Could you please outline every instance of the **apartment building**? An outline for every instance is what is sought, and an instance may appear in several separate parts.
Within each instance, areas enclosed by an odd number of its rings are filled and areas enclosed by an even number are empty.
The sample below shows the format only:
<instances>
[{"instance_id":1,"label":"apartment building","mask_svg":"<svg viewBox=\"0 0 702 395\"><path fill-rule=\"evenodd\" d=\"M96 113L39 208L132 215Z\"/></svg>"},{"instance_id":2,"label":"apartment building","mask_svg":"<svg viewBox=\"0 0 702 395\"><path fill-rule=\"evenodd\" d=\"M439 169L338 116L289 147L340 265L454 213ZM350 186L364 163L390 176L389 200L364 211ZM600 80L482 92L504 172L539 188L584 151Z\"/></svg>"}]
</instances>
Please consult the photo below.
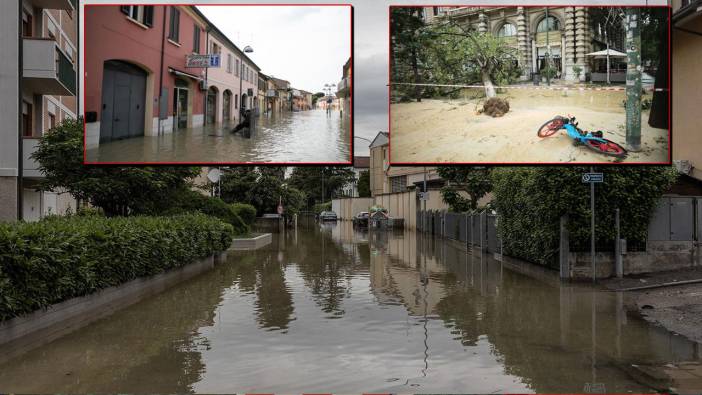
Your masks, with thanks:
<instances>
[{"instance_id":1,"label":"apartment building","mask_svg":"<svg viewBox=\"0 0 702 395\"><path fill-rule=\"evenodd\" d=\"M702 74L700 74L700 55L702 51L702 0L673 0L672 56L672 84L674 88L672 92L672 101L674 105L672 111L672 122L674 126L674 137L672 141L673 160L680 171L695 180L702 181L702 133L699 129L699 105L702 101Z\"/></svg>"},{"instance_id":2,"label":"apartment building","mask_svg":"<svg viewBox=\"0 0 702 395\"><path fill-rule=\"evenodd\" d=\"M349 58L342 68L342 77L341 81L337 85L337 91L336 95L339 101L339 108L343 116L350 114L351 98L351 59Z\"/></svg>"},{"instance_id":3,"label":"apartment building","mask_svg":"<svg viewBox=\"0 0 702 395\"><path fill-rule=\"evenodd\" d=\"M29 157L36 149L39 137L55 125L68 118L76 118L77 114L77 56L79 52L77 36L78 16L78 0L22 0L22 1L0 1L0 41L3 55L0 59L0 97L3 104L0 109L0 221L9 221L21 219L32 221L49 214L63 213L69 208L75 210L75 200L65 193L36 191L36 185L42 176L37 163Z\"/></svg>"},{"instance_id":4,"label":"apartment building","mask_svg":"<svg viewBox=\"0 0 702 395\"><path fill-rule=\"evenodd\" d=\"M547 58L551 59L551 67L555 68L557 75L568 81L585 80L588 75L593 79L601 81L606 80L606 71L601 69L605 65L587 54L608 48L624 52L625 32L622 25L610 24L603 24L597 16L604 11L596 7L472 7L424 7L421 14L426 23L435 23L448 19L482 33L490 33L504 40L518 51L518 63L524 79L529 79L533 73L542 72L546 66ZM612 66L617 72L612 73L613 77L623 83L626 75L615 59L611 59ZM574 65L580 67L582 71L577 75L573 70Z\"/></svg>"}]
</instances>

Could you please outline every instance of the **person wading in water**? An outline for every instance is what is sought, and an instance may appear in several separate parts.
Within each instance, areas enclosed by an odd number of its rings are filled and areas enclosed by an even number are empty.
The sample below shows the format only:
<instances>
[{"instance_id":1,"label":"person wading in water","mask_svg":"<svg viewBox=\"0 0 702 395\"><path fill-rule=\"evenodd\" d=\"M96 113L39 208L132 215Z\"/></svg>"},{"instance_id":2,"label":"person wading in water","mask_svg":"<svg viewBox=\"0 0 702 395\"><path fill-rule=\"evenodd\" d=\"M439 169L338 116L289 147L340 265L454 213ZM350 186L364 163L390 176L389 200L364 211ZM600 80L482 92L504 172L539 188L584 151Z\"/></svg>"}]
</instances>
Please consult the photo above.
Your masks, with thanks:
<instances>
[{"instance_id":1,"label":"person wading in water","mask_svg":"<svg viewBox=\"0 0 702 395\"><path fill-rule=\"evenodd\" d=\"M235 133L240 132L241 130L244 137L250 137L251 129L250 131L251 115L251 110L245 110L243 114L243 120L230 132Z\"/></svg>"}]
</instances>

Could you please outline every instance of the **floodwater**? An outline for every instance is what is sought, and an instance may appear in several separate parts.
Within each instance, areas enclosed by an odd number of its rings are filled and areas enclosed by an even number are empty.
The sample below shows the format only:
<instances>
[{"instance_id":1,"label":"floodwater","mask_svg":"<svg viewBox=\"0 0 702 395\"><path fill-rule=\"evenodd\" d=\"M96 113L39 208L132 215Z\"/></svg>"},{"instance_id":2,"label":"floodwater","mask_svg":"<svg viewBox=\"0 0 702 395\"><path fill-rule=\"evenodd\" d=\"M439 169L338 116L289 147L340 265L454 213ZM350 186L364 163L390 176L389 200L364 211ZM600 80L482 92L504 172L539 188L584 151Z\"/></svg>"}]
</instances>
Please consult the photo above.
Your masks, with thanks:
<instances>
[{"instance_id":1,"label":"floodwater","mask_svg":"<svg viewBox=\"0 0 702 395\"><path fill-rule=\"evenodd\" d=\"M621 294L594 290L586 285L561 285L553 272L513 260L496 259L491 255L472 254L450 243L422 238L412 231L395 233L354 231L348 222L320 225L275 237L272 244L256 252L233 253L210 271L57 340L0 365L0 393L184 393L313 393L318 392L351 393L374 392L413 393L511 393L654 392L645 381L630 372L634 366L662 366L671 362L701 360L700 345L671 334L626 311Z\"/></svg>"},{"instance_id":2,"label":"floodwater","mask_svg":"<svg viewBox=\"0 0 702 395\"><path fill-rule=\"evenodd\" d=\"M337 110L327 114L323 109L297 112L288 112L261 115L257 120L257 128L250 138L246 138L241 133L230 133L235 125L231 124L183 129L175 133L151 137L139 137L103 143L96 148L87 150L87 162L189 162L210 163L241 162L312 163L350 162L351 143L350 138L349 117L340 115Z\"/></svg>"},{"instance_id":3,"label":"floodwater","mask_svg":"<svg viewBox=\"0 0 702 395\"><path fill-rule=\"evenodd\" d=\"M556 116L575 116L581 128L588 131L603 130L605 138L625 146L626 140L625 127L626 119L624 105L625 91L613 91L572 90L564 91L524 89L520 90L510 90L497 96L510 102L510 111L502 117L494 118L477 112L483 105L482 88L463 89L460 98L452 100L424 100L417 102L391 104L391 159L393 163L425 162L518 163L606 163L615 161L657 163L667 162L669 151L669 134L667 129L656 129L648 126L649 110L642 111L641 134L641 152L631 152L623 161L594 152L583 146L574 146L563 130L547 138L538 138L537 131L545 122ZM648 93L641 99L651 99L652 95Z\"/></svg>"}]
</instances>

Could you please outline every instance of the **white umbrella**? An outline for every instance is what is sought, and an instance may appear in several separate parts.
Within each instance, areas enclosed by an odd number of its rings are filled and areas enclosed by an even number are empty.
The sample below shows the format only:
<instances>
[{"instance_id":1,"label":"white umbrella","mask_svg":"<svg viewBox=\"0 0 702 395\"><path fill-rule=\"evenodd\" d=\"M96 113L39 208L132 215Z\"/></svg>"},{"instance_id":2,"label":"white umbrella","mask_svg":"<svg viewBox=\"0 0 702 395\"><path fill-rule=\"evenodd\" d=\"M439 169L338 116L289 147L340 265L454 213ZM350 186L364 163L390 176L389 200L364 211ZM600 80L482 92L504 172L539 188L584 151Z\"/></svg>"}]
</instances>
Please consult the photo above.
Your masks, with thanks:
<instances>
[{"instance_id":1,"label":"white umbrella","mask_svg":"<svg viewBox=\"0 0 702 395\"><path fill-rule=\"evenodd\" d=\"M607 56L612 57L624 57L628 56L624 53L611 49L606 49L604 50L603 50L586 54L586 56L593 56L602 58L606 58Z\"/></svg>"}]
</instances>

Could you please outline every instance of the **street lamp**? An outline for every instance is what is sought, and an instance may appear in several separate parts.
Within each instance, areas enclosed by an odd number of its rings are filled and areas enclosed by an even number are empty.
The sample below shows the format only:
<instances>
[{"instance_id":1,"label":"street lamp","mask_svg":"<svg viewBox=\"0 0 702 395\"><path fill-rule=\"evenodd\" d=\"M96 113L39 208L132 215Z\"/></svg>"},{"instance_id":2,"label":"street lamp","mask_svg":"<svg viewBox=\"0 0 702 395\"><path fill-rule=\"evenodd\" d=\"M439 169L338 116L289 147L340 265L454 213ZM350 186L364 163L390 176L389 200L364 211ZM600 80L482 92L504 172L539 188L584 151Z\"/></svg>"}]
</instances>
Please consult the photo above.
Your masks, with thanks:
<instances>
[{"instance_id":1,"label":"street lamp","mask_svg":"<svg viewBox=\"0 0 702 395\"><path fill-rule=\"evenodd\" d=\"M244 107L245 103L242 96L243 75L244 67L244 59L242 56L242 61L241 61L239 73L240 75L240 90L239 94L240 108L240 121L244 111ZM248 45L244 47L243 52L246 53L250 53L254 52L253 48L252 47Z\"/></svg>"}]
</instances>

